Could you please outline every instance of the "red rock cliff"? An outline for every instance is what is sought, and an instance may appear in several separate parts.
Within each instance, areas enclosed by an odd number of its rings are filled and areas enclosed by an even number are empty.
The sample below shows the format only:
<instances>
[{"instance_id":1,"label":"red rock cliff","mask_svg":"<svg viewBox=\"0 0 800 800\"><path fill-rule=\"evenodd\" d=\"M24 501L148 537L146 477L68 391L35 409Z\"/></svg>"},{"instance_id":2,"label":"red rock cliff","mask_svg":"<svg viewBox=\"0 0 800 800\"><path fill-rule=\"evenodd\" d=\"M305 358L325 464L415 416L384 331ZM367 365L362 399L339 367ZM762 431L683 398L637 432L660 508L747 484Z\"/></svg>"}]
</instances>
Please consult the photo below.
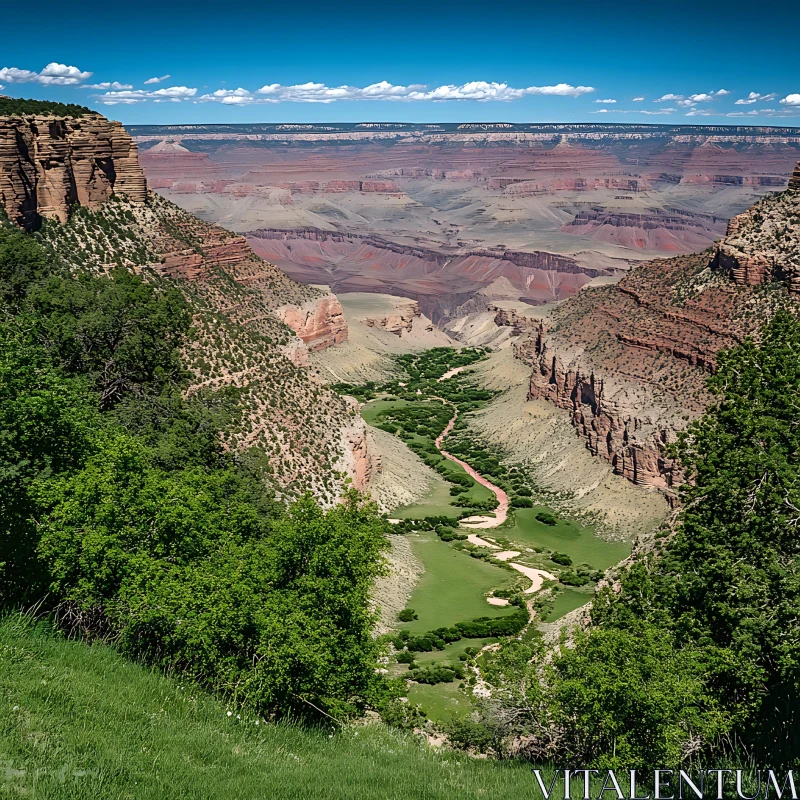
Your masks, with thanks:
<instances>
[{"instance_id":1,"label":"red rock cliff","mask_svg":"<svg viewBox=\"0 0 800 800\"><path fill-rule=\"evenodd\" d=\"M67 221L70 207L76 204L95 210L114 194L125 194L133 203L144 203L146 195L146 182L138 160L137 146L119 122L109 121L97 113L78 118L32 115L0 117L0 202L11 220L28 229L37 227L42 217Z\"/></svg>"}]
</instances>

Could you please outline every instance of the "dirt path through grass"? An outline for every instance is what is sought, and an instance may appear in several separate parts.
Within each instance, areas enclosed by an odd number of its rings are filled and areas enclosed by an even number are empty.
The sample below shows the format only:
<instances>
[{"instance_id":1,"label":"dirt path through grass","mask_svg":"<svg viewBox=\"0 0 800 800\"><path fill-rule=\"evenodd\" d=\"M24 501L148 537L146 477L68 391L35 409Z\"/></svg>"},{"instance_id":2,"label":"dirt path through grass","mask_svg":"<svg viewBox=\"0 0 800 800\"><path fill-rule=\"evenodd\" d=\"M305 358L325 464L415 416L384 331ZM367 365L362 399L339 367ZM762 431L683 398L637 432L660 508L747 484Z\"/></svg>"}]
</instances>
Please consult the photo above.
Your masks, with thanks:
<instances>
[{"instance_id":1,"label":"dirt path through grass","mask_svg":"<svg viewBox=\"0 0 800 800\"><path fill-rule=\"evenodd\" d=\"M442 448L442 443L445 437L451 432L458 417L458 411L450 402L439 397L431 397L450 406L454 409L454 413L444 430L435 440L435 446L444 457L458 464L477 482L494 493L498 501L498 506L493 517L482 515L469 517L461 521L462 524L475 529L482 529L498 527L506 521L509 507L509 501L506 492L489 481L466 463Z\"/></svg>"}]
</instances>

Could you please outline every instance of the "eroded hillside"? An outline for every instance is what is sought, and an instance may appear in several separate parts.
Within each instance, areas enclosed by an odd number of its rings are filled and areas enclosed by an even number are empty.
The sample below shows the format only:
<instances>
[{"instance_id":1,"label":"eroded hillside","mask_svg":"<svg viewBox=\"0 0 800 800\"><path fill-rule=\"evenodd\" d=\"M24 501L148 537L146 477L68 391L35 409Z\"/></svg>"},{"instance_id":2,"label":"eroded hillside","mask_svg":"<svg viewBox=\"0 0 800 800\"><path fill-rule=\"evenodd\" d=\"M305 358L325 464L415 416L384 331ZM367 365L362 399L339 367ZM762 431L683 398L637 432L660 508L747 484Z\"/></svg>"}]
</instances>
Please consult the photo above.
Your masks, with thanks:
<instances>
[{"instance_id":1,"label":"eroded hillside","mask_svg":"<svg viewBox=\"0 0 800 800\"><path fill-rule=\"evenodd\" d=\"M191 377L187 394L230 387L236 395L238 411L223 434L226 447L243 450L257 444L267 455L270 472L277 486L290 497L308 488L326 503L336 500L347 477L360 488L368 482L370 465L363 421L347 403L315 380L309 367L309 354L346 340L347 328L338 299L322 290L299 284L254 254L243 237L201 221L161 197L147 192L134 141L120 125L92 112L73 118L55 113L0 117L0 200L9 220L37 234L74 273L104 274L121 267L152 281L174 283L189 301L193 312L192 336L182 355Z\"/></svg>"},{"instance_id":2,"label":"eroded hillside","mask_svg":"<svg viewBox=\"0 0 800 800\"><path fill-rule=\"evenodd\" d=\"M588 288L556 310L548 321L516 344L516 355L532 367L529 398L545 398L570 411L572 422L593 453L608 460L616 471L638 484L657 486L668 492L682 477L665 448L710 401L704 378L715 369L716 353L756 334L778 308L797 305L798 253L800 249L800 192L794 188L763 200L731 221L726 238L713 250L694 255L653 261L636 268L614 286Z\"/></svg>"}]
</instances>

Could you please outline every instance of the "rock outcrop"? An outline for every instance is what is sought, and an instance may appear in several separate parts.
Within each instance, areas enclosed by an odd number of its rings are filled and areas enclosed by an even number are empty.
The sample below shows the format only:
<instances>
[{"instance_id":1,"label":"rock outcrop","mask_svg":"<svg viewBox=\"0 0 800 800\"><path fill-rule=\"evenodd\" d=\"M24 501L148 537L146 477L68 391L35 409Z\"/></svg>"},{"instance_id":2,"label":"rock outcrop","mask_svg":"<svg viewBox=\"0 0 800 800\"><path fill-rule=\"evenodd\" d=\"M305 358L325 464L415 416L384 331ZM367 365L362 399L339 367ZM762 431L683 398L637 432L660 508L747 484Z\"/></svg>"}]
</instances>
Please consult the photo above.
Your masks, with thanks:
<instances>
[{"instance_id":1,"label":"rock outcrop","mask_svg":"<svg viewBox=\"0 0 800 800\"><path fill-rule=\"evenodd\" d=\"M533 319L528 317L520 316L515 309L503 309L495 305L487 305L487 311L495 313L494 322L498 327L511 327L511 336L519 336L524 332L537 327L537 322Z\"/></svg>"},{"instance_id":2,"label":"rock outcrop","mask_svg":"<svg viewBox=\"0 0 800 800\"><path fill-rule=\"evenodd\" d=\"M728 273L710 267L710 252L698 254L648 262L632 270L617 285L588 288L555 310L546 326L521 336L513 348L516 356L531 367L528 399L543 398L568 411L573 425L592 453L607 460L617 473L640 485L656 487L674 501L674 488L684 477L666 449L711 400L705 385L708 374L715 369L718 350L736 345L747 336L757 335L762 323L775 311L777 294L757 292L746 286L737 286ZM779 196L761 208L764 216L787 212ZM792 303L791 295L784 290L782 302Z\"/></svg>"},{"instance_id":3,"label":"rock outcrop","mask_svg":"<svg viewBox=\"0 0 800 800\"><path fill-rule=\"evenodd\" d=\"M313 352L344 342L348 337L348 329L340 302L333 294L311 299L300 305L284 305L277 309L276 313Z\"/></svg>"},{"instance_id":4,"label":"rock outcrop","mask_svg":"<svg viewBox=\"0 0 800 800\"><path fill-rule=\"evenodd\" d=\"M800 163L799 161L789 181L788 188L791 190L800 190Z\"/></svg>"},{"instance_id":5,"label":"rock outcrop","mask_svg":"<svg viewBox=\"0 0 800 800\"><path fill-rule=\"evenodd\" d=\"M370 317L362 319L362 323L369 327L378 328L401 337L404 331L408 333L412 331L414 319L421 317L421 312L417 302L411 301L405 306L398 308L397 313L381 317Z\"/></svg>"},{"instance_id":6,"label":"rock outcrop","mask_svg":"<svg viewBox=\"0 0 800 800\"><path fill-rule=\"evenodd\" d=\"M68 219L71 207L78 204L95 211L112 196L124 194L134 203L144 203L147 189L144 175L138 161L137 146L119 122L110 121L98 114L88 114L80 118L31 115L0 117L0 202L10 220L29 230L38 227L42 218L58 219L61 223Z\"/></svg>"},{"instance_id":7,"label":"rock outcrop","mask_svg":"<svg viewBox=\"0 0 800 800\"><path fill-rule=\"evenodd\" d=\"M777 198L765 198L743 213L730 220L725 238L717 245L713 262L715 268L729 272L732 279L738 285L753 286L779 280L786 282L791 292L800 293L800 190L800 163L795 170L789 185L790 190Z\"/></svg>"}]
</instances>

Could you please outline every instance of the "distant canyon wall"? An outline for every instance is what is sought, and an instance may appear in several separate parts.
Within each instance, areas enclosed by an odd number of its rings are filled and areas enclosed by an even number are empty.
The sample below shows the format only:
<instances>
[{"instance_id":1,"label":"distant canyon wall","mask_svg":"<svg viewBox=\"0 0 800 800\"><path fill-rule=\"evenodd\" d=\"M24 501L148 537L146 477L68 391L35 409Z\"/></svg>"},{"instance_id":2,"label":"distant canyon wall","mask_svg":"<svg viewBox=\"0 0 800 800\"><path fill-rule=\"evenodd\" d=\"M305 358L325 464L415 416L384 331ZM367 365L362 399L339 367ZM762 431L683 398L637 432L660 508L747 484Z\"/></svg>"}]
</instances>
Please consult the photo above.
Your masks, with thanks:
<instances>
[{"instance_id":1,"label":"distant canyon wall","mask_svg":"<svg viewBox=\"0 0 800 800\"><path fill-rule=\"evenodd\" d=\"M138 161L137 145L120 123L110 121L99 115L91 114L78 118L31 115L0 117L0 203L11 221L29 230L38 227L42 218L67 221L72 206L77 204L95 211L115 194L125 194L133 203L144 203L147 189L144 175Z\"/></svg>"}]
</instances>

